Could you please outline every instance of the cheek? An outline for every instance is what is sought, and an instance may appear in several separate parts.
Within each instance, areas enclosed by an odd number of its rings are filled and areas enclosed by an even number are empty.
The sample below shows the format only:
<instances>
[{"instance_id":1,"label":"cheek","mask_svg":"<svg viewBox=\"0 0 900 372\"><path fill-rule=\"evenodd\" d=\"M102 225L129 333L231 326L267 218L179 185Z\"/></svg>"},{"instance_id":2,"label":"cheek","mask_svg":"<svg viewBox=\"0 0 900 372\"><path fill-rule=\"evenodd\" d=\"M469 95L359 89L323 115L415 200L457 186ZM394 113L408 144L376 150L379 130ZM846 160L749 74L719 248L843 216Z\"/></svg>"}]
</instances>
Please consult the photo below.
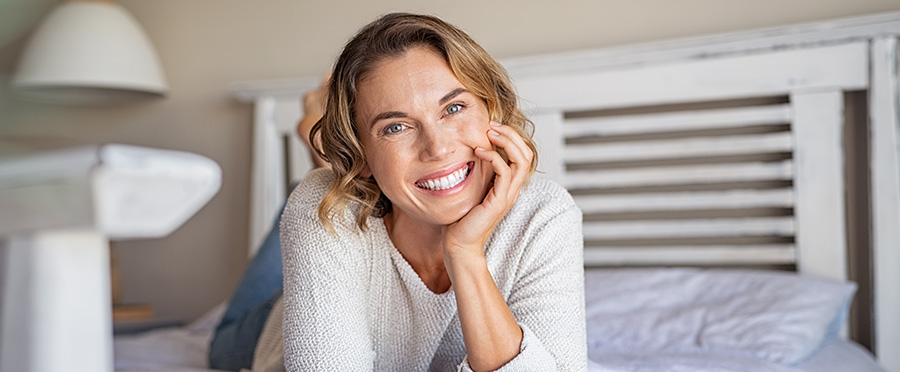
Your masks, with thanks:
<instances>
[{"instance_id":1,"label":"cheek","mask_svg":"<svg viewBox=\"0 0 900 372\"><path fill-rule=\"evenodd\" d=\"M491 143L488 136L488 132L490 128L490 120L486 117L482 120L476 120L468 124L466 128L460 136L465 144L473 148L477 146L488 149L492 147Z\"/></svg>"},{"instance_id":2,"label":"cheek","mask_svg":"<svg viewBox=\"0 0 900 372\"><path fill-rule=\"evenodd\" d=\"M381 148L367 153L367 168L379 183L390 182L390 180L402 179L404 168L407 162L404 160L409 158L409 154L404 154L392 148Z\"/></svg>"}]
</instances>

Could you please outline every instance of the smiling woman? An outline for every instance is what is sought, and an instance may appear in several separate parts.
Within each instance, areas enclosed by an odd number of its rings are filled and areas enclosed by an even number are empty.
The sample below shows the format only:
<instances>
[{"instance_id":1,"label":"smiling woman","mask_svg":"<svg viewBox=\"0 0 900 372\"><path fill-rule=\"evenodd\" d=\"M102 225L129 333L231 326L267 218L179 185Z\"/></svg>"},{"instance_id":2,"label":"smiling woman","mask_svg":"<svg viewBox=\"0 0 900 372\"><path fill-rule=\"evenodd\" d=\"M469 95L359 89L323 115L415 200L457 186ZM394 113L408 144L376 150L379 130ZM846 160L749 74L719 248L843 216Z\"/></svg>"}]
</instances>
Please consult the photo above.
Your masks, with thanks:
<instances>
[{"instance_id":1,"label":"smiling woman","mask_svg":"<svg viewBox=\"0 0 900 372\"><path fill-rule=\"evenodd\" d=\"M309 140L332 169L312 172L293 192L282 217L281 234L285 276L283 302L275 306L275 316L283 310L284 364L289 370L391 371L454 370L582 370L586 368L581 212L561 186L543 179L530 180L537 160L528 122L519 110L511 83L500 65L462 31L434 17L408 14L388 14L362 29L345 47L332 72L323 118L313 127Z\"/></svg>"},{"instance_id":2,"label":"smiling woman","mask_svg":"<svg viewBox=\"0 0 900 372\"><path fill-rule=\"evenodd\" d=\"M493 147L489 140L490 120L485 103L465 89L439 53L430 47L414 46L402 56L382 61L374 71L362 78L358 86L356 124L366 161L362 176L372 175L379 188L394 207L389 219L393 222L405 221L435 225L447 225L460 219L483 200L494 173L489 161L480 161L476 155ZM528 167L519 167L527 174Z\"/></svg>"}]
</instances>

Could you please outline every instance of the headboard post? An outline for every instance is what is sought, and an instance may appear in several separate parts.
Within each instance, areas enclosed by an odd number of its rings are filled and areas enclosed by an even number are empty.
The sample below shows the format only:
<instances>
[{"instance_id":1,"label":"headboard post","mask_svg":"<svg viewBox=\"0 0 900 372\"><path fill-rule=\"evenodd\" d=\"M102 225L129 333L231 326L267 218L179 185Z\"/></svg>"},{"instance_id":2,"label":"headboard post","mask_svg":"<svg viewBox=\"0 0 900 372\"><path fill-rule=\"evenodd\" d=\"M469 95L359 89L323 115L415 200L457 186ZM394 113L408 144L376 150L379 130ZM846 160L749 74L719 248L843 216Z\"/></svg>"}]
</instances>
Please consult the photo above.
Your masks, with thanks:
<instances>
[{"instance_id":1,"label":"headboard post","mask_svg":"<svg viewBox=\"0 0 900 372\"><path fill-rule=\"evenodd\" d=\"M843 92L837 89L804 93L794 93L790 95L793 113L795 184L795 217L796 229L795 236L798 246L815 248L815 254L804 254L813 250L799 250L797 265L799 272L841 280L848 279L844 173L843 128L844 123Z\"/></svg>"},{"instance_id":2,"label":"headboard post","mask_svg":"<svg viewBox=\"0 0 900 372\"><path fill-rule=\"evenodd\" d=\"M255 99L254 112L253 137L253 157L251 187L251 202L249 248L248 254L252 257L256 252L271 227L280 204L286 197L284 146L275 127L276 101L273 96L260 96Z\"/></svg>"},{"instance_id":3,"label":"headboard post","mask_svg":"<svg viewBox=\"0 0 900 372\"><path fill-rule=\"evenodd\" d=\"M562 131L563 119L563 115L561 111L544 111L535 113L529 116L534 125L533 139L537 148L539 155L538 160L539 162L537 170L544 176L560 183L563 183L563 177L565 173L563 157L564 143L564 137Z\"/></svg>"},{"instance_id":4,"label":"headboard post","mask_svg":"<svg viewBox=\"0 0 900 372\"><path fill-rule=\"evenodd\" d=\"M253 257L270 230L280 208L286 199L290 184L300 180L313 167L308 150L299 137L296 131L297 122L303 113L301 97L307 92L319 86L321 79L312 77L285 81L241 82L234 84L233 90L236 98L241 101L254 103L252 152L253 156L251 175L250 225L248 256Z\"/></svg>"},{"instance_id":5,"label":"headboard post","mask_svg":"<svg viewBox=\"0 0 900 372\"><path fill-rule=\"evenodd\" d=\"M889 368L900 368L900 323L900 296L896 287L900 280L900 207L900 76L897 36L883 36L875 39L871 45L872 61L871 72L872 86L869 94L870 104L870 123L872 200L874 292L874 316L877 327L875 334L875 351L882 363Z\"/></svg>"}]
</instances>

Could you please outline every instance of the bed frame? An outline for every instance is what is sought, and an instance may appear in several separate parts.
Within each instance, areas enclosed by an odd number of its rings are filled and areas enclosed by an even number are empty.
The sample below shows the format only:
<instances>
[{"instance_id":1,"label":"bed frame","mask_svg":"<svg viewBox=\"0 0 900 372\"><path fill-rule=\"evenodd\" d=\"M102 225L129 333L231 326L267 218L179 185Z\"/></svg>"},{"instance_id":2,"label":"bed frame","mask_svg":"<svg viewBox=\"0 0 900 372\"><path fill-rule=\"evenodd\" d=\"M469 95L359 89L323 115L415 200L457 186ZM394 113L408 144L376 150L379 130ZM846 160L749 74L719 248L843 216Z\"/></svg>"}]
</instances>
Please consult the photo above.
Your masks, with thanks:
<instances>
[{"instance_id":1,"label":"bed frame","mask_svg":"<svg viewBox=\"0 0 900 372\"><path fill-rule=\"evenodd\" d=\"M856 281L860 286L853 309L850 336L875 352L881 364L891 371L900 371L900 313L900 296L894 288L900 280L900 123L897 38L900 33L900 12L840 21L610 49L503 60L515 81L523 108L535 124L542 175L566 185L584 212L585 264L589 266L672 266L676 265L757 266L796 270L804 274ZM306 151L294 132L303 93L317 86L319 77L295 80L243 82L234 86L235 97L255 104L253 189L250 248L258 246L285 195L289 183L299 179L311 168Z\"/></svg>"}]
</instances>

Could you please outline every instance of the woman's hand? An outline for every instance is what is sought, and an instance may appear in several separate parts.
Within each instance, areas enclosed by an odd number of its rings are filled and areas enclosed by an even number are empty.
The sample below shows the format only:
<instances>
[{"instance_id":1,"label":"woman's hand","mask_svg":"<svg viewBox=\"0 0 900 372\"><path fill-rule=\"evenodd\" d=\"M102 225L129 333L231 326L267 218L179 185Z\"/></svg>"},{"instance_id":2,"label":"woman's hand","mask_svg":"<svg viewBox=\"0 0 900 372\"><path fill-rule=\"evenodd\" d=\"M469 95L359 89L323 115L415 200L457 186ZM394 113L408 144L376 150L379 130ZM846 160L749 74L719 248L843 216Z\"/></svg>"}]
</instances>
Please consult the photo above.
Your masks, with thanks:
<instances>
[{"instance_id":1,"label":"woman's hand","mask_svg":"<svg viewBox=\"0 0 900 372\"><path fill-rule=\"evenodd\" d=\"M494 146L503 149L507 156L508 163L497 150L476 148L475 153L478 158L491 164L495 174L494 182L482 203L474 207L459 221L446 227L444 233L444 247L445 261L456 254L477 249L479 253L483 254L482 250L493 230L517 201L522 186L527 178L534 154L515 130L495 122L491 122L491 128L487 133L489 139Z\"/></svg>"},{"instance_id":2,"label":"woman's hand","mask_svg":"<svg viewBox=\"0 0 900 372\"><path fill-rule=\"evenodd\" d=\"M508 157L506 161L497 150L476 148L475 153L478 158L491 164L495 175L493 184L481 204L474 207L459 221L443 228L443 245L444 263L456 294L458 312L469 364L472 369L477 371L498 369L517 356L520 350L523 334L489 272L483 250L490 234L517 201L522 186L527 178L534 154L515 130L491 121L491 129L486 133L494 148L502 148Z\"/></svg>"}]
</instances>

